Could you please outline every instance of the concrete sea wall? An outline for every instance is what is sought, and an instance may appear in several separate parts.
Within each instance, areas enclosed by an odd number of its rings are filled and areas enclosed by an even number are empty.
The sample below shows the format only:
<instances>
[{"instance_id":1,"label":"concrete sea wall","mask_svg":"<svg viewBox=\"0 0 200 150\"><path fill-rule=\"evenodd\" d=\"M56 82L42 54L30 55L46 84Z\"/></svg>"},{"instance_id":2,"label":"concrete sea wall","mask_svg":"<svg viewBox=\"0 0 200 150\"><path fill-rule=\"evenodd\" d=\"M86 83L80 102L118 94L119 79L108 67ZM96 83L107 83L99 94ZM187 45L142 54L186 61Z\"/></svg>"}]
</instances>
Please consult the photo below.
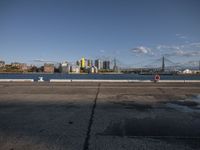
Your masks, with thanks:
<instances>
[{"instance_id":1,"label":"concrete sea wall","mask_svg":"<svg viewBox=\"0 0 200 150\"><path fill-rule=\"evenodd\" d=\"M50 81L48 82L57 83L78 82L97 82L104 83L102 82L109 83L150 83L155 81L151 80L106 80L90 79L50 79ZM200 80L160 80L156 82L161 83L198 83L196 82L200 83ZM34 82L34 79L0 79L0 82ZM37 82L41 82L40 79L39 81L35 81Z\"/></svg>"}]
</instances>

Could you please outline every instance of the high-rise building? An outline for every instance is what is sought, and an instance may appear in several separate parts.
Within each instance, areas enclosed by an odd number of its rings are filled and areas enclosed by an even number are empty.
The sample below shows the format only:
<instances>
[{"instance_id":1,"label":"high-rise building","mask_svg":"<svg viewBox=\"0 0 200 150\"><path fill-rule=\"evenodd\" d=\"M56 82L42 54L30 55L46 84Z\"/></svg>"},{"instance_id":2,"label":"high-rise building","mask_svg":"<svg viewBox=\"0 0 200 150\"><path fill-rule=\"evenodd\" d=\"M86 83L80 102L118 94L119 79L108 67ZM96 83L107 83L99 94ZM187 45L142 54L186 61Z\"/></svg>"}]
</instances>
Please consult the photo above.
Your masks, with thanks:
<instances>
[{"instance_id":1,"label":"high-rise building","mask_svg":"<svg viewBox=\"0 0 200 150\"><path fill-rule=\"evenodd\" d=\"M95 68L96 66L98 70L102 69L102 64L100 59L96 59L98 60L95 60Z\"/></svg>"},{"instance_id":2,"label":"high-rise building","mask_svg":"<svg viewBox=\"0 0 200 150\"><path fill-rule=\"evenodd\" d=\"M77 67L78 66L80 66L80 61L78 59L76 62Z\"/></svg>"},{"instance_id":3,"label":"high-rise building","mask_svg":"<svg viewBox=\"0 0 200 150\"><path fill-rule=\"evenodd\" d=\"M85 68L88 68L88 59L85 59Z\"/></svg>"},{"instance_id":4,"label":"high-rise building","mask_svg":"<svg viewBox=\"0 0 200 150\"><path fill-rule=\"evenodd\" d=\"M88 67L92 67L93 65L93 60L89 59L86 61L88 62L87 65Z\"/></svg>"},{"instance_id":5,"label":"high-rise building","mask_svg":"<svg viewBox=\"0 0 200 150\"><path fill-rule=\"evenodd\" d=\"M95 61L91 60L91 66L94 66L94 62Z\"/></svg>"},{"instance_id":6,"label":"high-rise building","mask_svg":"<svg viewBox=\"0 0 200 150\"><path fill-rule=\"evenodd\" d=\"M81 58L81 67L82 69L86 67L85 64L85 58Z\"/></svg>"},{"instance_id":7,"label":"high-rise building","mask_svg":"<svg viewBox=\"0 0 200 150\"><path fill-rule=\"evenodd\" d=\"M110 61L103 61L103 69L109 70L110 68Z\"/></svg>"}]
</instances>

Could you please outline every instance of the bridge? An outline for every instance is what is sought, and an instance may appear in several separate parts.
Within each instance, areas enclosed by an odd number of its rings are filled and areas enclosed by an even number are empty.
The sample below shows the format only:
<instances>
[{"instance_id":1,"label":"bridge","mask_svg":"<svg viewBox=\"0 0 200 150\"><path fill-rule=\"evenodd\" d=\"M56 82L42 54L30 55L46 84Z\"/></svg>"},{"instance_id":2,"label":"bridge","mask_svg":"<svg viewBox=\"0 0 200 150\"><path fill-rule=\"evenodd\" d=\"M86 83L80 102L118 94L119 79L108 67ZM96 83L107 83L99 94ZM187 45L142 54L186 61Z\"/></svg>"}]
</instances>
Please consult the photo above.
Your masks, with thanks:
<instances>
[{"instance_id":1,"label":"bridge","mask_svg":"<svg viewBox=\"0 0 200 150\"><path fill-rule=\"evenodd\" d=\"M191 61L183 64L179 63L176 63L172 61L168 58L163 56L163 57L160 58L149 62L148 64L142 65L141 65L142 63L135 64L131 65L134 66L138 65L140 67L127 67L121 68L121 71L125 73L147 73L145 72L152 73L158 72L163 73L167 73L171 72L171 73L179 71L187 68L189 69L193 69L200 70L200 61Z\"/></svg>"}]
</instances>

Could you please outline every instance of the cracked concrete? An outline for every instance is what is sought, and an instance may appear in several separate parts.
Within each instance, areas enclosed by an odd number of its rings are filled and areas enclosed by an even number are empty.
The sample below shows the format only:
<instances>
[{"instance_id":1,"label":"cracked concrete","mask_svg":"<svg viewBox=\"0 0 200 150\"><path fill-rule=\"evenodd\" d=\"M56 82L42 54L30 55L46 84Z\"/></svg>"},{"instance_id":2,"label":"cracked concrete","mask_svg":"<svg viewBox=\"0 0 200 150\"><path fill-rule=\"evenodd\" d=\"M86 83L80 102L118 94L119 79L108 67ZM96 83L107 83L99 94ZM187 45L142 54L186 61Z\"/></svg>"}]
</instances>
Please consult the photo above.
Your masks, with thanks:
<instances>
[{"instance_id":1,"label":"cracked concrete","mask_svg":"<svg viewBox=\"0 0 200 150\"><path fill-rule=\"evenodd\" d=\"M129 150L171 149L186 149L190 150L195 149L200 149L200 113L199 102L200 84L194 83L188 84L176 83L157 83L101 83L100 87L98 83L46 83L0 83L0 150L59 150L65 149L76 150L84 149L95 150L112 150L124 149Z\"/></svg>"}]
</instances>

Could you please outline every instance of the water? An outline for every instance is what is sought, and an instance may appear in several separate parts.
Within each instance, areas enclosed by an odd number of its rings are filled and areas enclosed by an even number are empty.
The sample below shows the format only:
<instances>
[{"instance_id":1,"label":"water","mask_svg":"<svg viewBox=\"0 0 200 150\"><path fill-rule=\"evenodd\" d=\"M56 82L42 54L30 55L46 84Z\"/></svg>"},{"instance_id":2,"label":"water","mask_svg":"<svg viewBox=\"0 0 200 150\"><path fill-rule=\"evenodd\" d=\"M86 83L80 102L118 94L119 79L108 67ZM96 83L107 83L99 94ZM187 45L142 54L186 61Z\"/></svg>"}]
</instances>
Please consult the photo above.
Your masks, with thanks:
<instances>
[{"instance_id":1,"label":"water","mask_svg":"<svg viewBox=\"0 0 200 150\"><path fill-rule=\"evenodd\" d=\"M41 74L37 73L29 74L13 74L7 73L9 74L4 73L2 74L0 74L0 79L31 79L38 80L40 76L41 78L42 76L45 81L49 81L51 79L89 79L110 80L110 79L115 80L152 80L154 79L154 75L147 75L129 74L62 74L58 73L52 74ZM161 80L200 80L200 75L191 76L177 75L161 75Z\"/></svg>"}]
</instances>

